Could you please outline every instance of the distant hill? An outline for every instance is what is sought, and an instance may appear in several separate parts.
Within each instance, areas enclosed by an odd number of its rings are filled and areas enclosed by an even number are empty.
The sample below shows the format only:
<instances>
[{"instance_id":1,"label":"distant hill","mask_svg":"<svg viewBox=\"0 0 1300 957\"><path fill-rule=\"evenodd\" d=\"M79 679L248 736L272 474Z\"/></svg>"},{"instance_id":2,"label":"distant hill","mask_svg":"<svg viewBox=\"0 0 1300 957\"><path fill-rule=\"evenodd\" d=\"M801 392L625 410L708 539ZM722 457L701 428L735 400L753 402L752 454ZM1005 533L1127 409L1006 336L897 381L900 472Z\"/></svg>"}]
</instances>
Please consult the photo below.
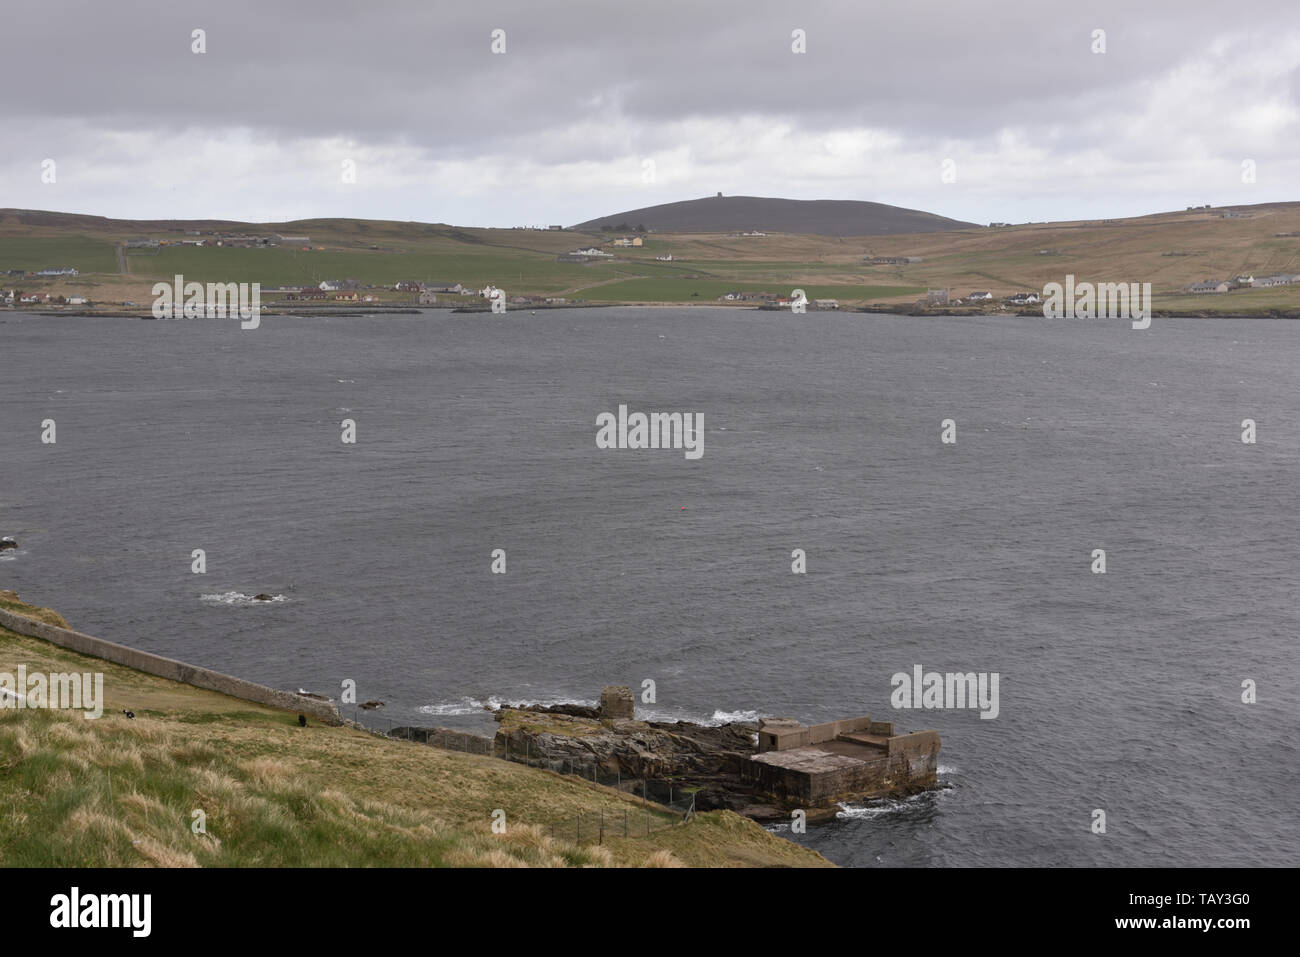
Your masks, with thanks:
<instances>
[{"instance_id":1,"label":"distant hill","mask_svg":"<svg viewBox=\"0 0 1300 957\"><path fill-rule=\"evenodd\" d=\"M717 196L618 212L569 227L581 231L598 231L607 226L613 229L625 223L630 227L644 225L647 229L662 232L706 232L755 231L834 236L864 236L927 233L972 228L980 224L958 221L930 213L872 202L835 200L800 200L739 196Z\"/></svg>"}]
</instances>

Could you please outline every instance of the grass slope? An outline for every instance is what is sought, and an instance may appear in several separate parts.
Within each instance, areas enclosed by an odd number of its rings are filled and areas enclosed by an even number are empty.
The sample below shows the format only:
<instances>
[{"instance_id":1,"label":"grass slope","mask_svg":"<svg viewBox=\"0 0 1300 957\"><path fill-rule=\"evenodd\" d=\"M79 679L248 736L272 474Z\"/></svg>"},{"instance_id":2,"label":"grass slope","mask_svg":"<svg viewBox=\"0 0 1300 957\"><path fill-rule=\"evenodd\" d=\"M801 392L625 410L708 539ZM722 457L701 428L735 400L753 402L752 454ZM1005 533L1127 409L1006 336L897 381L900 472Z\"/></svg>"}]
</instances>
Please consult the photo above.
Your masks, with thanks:
<instances>
[{"instance_id":1,"label":"grass slope","mask_svg":"<svg viewBox=\"0 0 1300 957\"><path fill-rule=\"evenodd\" d=\"M14 675L21 663L29 672L104 672L104 717L88 720L78 712L0 708L0 863L18 866L830 866L824 859L730 812L711 812L643 838L606 836L602 846L550 837L550 823L597 819L645 821L640 802L609 788L492 758L444 751L344 728L297 725L295 715L136 672L0 628L0 670ZM57 614L22 604L13 592L0 592L0 606L61 625ZM491 814L498 807L506 812L506 833L492 834ZM206 814L206 834L191 830L196 809Z\"/></svg>"}]
</instances>

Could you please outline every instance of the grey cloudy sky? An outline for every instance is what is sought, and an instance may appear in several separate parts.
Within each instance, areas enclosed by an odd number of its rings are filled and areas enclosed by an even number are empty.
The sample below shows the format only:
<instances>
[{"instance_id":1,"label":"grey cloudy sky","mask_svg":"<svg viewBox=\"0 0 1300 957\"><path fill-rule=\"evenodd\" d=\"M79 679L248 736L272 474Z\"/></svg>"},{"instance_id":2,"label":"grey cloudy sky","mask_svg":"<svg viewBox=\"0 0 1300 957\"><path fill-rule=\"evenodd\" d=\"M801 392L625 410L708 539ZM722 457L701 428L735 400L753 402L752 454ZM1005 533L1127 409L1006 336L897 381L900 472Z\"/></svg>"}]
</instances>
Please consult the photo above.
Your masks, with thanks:
<instances>
[{"instance_id":1,"label":"grey cloudy sky","mask_svg":"<svg viewBox=\"0 0 1300 957\"><path fill-rule=\"evenodd\" d=\"M272 0L5 0L0 68L5 133L0 144L0 205L117 216L266 220L347 216L498 226L576 222L624 209L714 194L873 200L979 222L1121 217L1183 206L1300 200L1300 4L1295 0L989 0L797 0L606 0L283 2ZM505 54L491 53L492 30L505 30ZM206 53L191 52L193 29L206 31ZM794 29L806 31L806 54L791 52ZM41 182L44 159L55 160L55 183ZM1256 183L1243 183L1242 162L1255 162ZM1096 29L1105 30L1105 54L1092 52ZM943 161L951 160L956 182L942 182ZM347 160L355 163L355 183L342 182Z\"/></svg>"}]
</instances>

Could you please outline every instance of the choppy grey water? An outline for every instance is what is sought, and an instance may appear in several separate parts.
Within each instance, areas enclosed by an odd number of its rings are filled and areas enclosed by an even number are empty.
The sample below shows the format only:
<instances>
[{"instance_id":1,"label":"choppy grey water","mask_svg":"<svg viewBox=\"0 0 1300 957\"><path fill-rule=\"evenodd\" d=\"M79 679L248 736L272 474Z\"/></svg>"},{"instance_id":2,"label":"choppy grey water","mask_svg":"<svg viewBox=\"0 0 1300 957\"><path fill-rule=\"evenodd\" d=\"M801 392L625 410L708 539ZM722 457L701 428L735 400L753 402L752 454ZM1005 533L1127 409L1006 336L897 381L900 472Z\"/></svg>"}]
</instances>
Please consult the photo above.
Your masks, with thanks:
<instances>
[{"instance_id":1,"label":"choppy grey water","mask_svg":"<svg viewBox=\"0 0 1300 957\"><path fill-rule=\"evenodd\" d=\"M904 802L876 802L794 838L847 865L1294 865L1300 850L1297 744L1300 395L1300 326L1288 322L1157 320L1143 333L1121 322L937 319L696 309L612 309L417 318L266 318L256 331L225 321L145 321L0 315L0 530L22 546L0 557L0 585L58 609L83 631L281 687L338 693L342 678L356 679L360 697L387 700L383 721L491 726L480 706L494 700L593 700L602 684L657 681L655 716L704 720L763 713L817 721L864 714L942 733L942 789ZM703 412L706 452L695 462L674 451L597 450L594 417L622 403L634 410ZM1000 712L891 710L890 676L913 668L1000 673ZM506 549L507 574L489 574L493 548ZM357 445L340 442L341 419L356 419ZM808 574L791 574L792 549L807 550ZM1259 443L1242 444L1242 419L1258 421ZM942 419L957 421L957 444L940 444ZM1092 549L1107 550L1107 574L1090 573ZM1242 680L1258 681L1258 704L1240 702ZM192 549L206 549L207 575L191 574ZM1090 833L1093 808L1107 811L1107 834ZM56 420L57 444L40 443L41 421ZM242 598L265 590L285 600L255 605Z\"/></svg>"}]
</instances>

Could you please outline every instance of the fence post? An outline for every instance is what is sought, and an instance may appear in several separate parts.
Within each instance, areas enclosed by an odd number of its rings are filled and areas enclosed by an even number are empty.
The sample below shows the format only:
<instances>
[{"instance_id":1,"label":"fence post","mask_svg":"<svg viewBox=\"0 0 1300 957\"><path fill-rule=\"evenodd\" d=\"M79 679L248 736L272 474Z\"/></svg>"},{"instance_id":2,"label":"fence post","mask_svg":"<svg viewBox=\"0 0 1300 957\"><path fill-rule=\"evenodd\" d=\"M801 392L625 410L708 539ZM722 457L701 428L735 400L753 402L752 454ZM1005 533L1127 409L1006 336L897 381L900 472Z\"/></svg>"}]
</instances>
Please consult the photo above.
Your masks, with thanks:
<instances>
[{"instance_id":1,"label":"fence post","mask_svg":"<svg viewBox=\"0 0 1300 957\"><path fill-rule=\"evenodd\" d=\"M603 808L600 815L600 827L599 831L598 844L603 845L604 823L604 819Z\"/></svg>"},{"instance_id":2,"label":"fence post","mask_svg":"<svg viewBox=\"0 0 1300 957\"><path fill-rule=\"evenodd\" d=\"M627 837L629 835L628 822L629 813L627 808L625 806L624 813L624 837Z\"/></svg>"}]
</instances>

